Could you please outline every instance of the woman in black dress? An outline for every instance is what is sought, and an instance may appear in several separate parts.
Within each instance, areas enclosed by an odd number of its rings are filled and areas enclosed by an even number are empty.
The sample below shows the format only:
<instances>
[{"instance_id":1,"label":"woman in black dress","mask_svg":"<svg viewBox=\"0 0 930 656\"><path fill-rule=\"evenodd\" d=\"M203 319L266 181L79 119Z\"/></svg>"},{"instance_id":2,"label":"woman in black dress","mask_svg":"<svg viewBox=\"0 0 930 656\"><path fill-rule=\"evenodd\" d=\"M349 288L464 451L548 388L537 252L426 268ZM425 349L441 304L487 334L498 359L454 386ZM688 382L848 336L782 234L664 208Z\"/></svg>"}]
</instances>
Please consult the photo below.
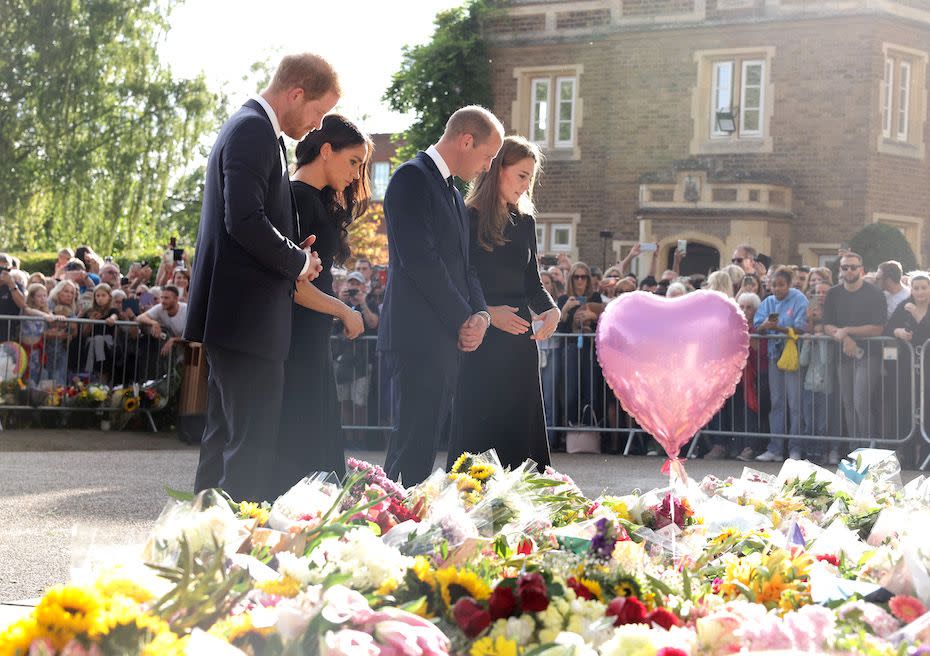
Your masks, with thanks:
<instances>
[{"instance_id":1,"label":"woman in black dress","mask_svg":"<svg viewBox=\"0 0 930 656\"><path fill-rule=\"evenodd\" d=\"M540 280L537 263L536 224L533 216L532 191L541 157L536 146L521 137L507 136L488 172L482 173L472 186L466 199L471 229L470 258L477 271L491 314L491 326L478 350L464 355L455 402L448 463L450 468L461 452L479 453L494 448L504 466L516 467L529 457L542 468L550 463L539 371L539 359L536 340L546 339L557 329L560 313ZM532 311L542 322L535 332L531 331Z\"/></svg>"},{"instance_id":2,"label":"woman in black dress","mask_svg":"<svg viewBox=\"0 0 930 656\"><path fill-rule=\"evenodd\" d=\"M276 484L281 494L311 472L332 472L341 477L345 472L344 440L332 363L330 339L334 317L342 321L346 337L353 340L365 331L362 316L333 295L332 265L342 265L349 256L348 225L365 211L371 197L368 169L372 147L370 139L343 116L331 114L323 120L321 128L308 134L296 147L297 168L291 184L298 211L301 242L311 235L317 236L314 245L322 261L323 271L312 283L298 283L294 299L291 347L285 366L285 385L276 456Z\"/></svg>"},{"instance_id":3,"label":"woman in black dress","mask_svg":"<svg viewBox=\"0 0 930 656\"><path fill-rule=\"evenodd\" d=\"M885 326L884 334L909 343L911 348L899 348L896 366L898 379L896 393L898 407L897 412L896 437L905 437L910 431L914 410L911 406L911 369L913 365L912 353L919 359L925 343L930 339L930 276L923 272L910 273L911 296L897 306ZM914 372L920 377L929 374L926 369L920 368ZM902 460L902 466L910 463L904 458L910 458L908 453ZM920 381L919 377L914 381L920 390ZM925 393L930 390L930 385L925 385ZM890 388L893 383L886 383L886 388Z\"/></svg>"}]
</instances>

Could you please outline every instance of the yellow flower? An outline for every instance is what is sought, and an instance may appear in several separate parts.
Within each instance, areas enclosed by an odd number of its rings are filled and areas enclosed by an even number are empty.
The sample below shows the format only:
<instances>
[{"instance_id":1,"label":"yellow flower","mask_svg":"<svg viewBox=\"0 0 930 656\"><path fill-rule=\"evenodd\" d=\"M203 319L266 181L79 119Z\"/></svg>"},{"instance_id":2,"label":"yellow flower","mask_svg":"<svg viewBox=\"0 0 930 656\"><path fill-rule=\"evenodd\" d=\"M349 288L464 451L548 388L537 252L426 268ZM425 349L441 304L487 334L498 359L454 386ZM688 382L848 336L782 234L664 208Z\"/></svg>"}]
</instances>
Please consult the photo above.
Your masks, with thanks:
<instances>
[{"instance_id":1,"label":"yellow flower","mask_svg":"<svg viewBox=\"0 0 930 656\"><path fill-rule=\"evenodd\" d=\"M251 614L247 613L243 613L238 615L230 616L215 623L208 631L209 634L232 643L250 634L256 634L262 636L272 633L273 627L266 627L258 628L253 625Z\"/></svg>"},{"instance_id":2,"label":"yellow flower","mask_svg":"<svg viewBox=\"0 0 930 656\"><path fill-rule=\"evenodd\" d=\"M0 656L18 656L27 654L31 643L37 638L42 637L42 632L33 615L31 615L12 624L0 633Z\"/></svg>"},{"instance_id":3,"label":"yellow flower","mask_svg":"<svg viewBox=\"0 0 930 656\"><path fill-rule=\"evenodd\" d=\"M448 608L452 607L459 598L467 596L479 601L490 598L491 588L483 579L473 572L466 570L459 570L454 567L447 567L437 571L435 576L444 602Z\"/></svg>"},{"instance_id":4,"label":"yellow flower","mask_svg":"<svg viewBox=\"0 0 930 656\"><path fill-rule=\"evenodd\" d=\"M583 578L579 578L578 582L583 586L601 602L605 602L602 587L598 581L591 579Z\"/></svg>"},{"instance_id":5,"label":"yellow flower","mask_svg":"<svg viewBox=\"0 0 930 656\"><path fill-rule=\"evenodd\" d=\"M513 640L507 638L503 636L499 636L495 638L485 637L480 639L473 644L469 652L470 656L517 656L519 652L517 643Z\"/></svg>"},{"instance_id":6,"label":"yellow flower","mask_svg":"<svg viewBox=\"0 0 930 656\"><path fill-rule=\"evenodd\" d=\"M434 589L436 585L436 578L435 573L428 559L421 555L415 557L412 569L417 579Z\"/></svg>"},{"instance_id":7,"label":"yellow flower","mask_svg":"<svg viewBox=\"0 0 930 656\"><path fill-rule=\"evenodd\" d=\"M641 586L635 578L630 576L621 576L618 580L614 588L614 595L620 597L635 597L639 598L642 592Z\"/></svg>"},{"instance_id":8,"label":"yellow flower","mask_svg":"<svg viewBox=\"0 0 930 656\"><path fill-rule=\"evenodd\" d=\"M452 473L447 476L451 481L455 482L459 491L462 492L480 491L482 487L480 481L466 474L456 473Z\"/></svg>"},{"instance_id":9,"label":"yellow flower","mask_svg":"<svg viewBox=\"0 0 930 656\"><path fill-rule=\"evenodd\" d=\"M138 410L140 405L140 402L138 398L134 396L125 396L123 402L123 410L127 413L132 413Z\"/></svg>"},{"instance_id":10,"label":"yellow flower","mask_svg":"<svg viewBox=\"0 0 930 656\"><path fill-rule=\"evenodd\" d=\"M616 515L618 519L629 521L632 521L626 502L620 499L608 497L604 499L604 504Z\"/></svg>"},{"instance_id":11,"label":"yellow flower","mask_svg":"<svg viewBox=\"0 0 930 656\"><path fill-rule=\"evenodd\" d=\"M167 631L157 634L152 641L143 647L141 652L141 656L184 656L187 652L188 637L179 637L171 631Z\"/></svg>"},{"instance_id":12,"label":"yellow flower","mask_svg":"<svg viewBox=\"0 0 930 656\"><path fill-rule=\"evenodd\" d=\"M95 587L102 597L107 598L117 596L122 596L130 599L138 603L144 603L154 599L154 594L143 586L128 577L113 575L103 575L95 582Z\"/></svg>"},{"instance_id":13,"label":"yellow flower","mask_svg":"<svg viewBox=\"0 0 930 656\"><path fill-rule=\"evenodd\" d=\"M257 588L269 595L273 595L290 598L297 596L301 589L300 582L288 576L283 576L282 578L265 581L258 583Z\"/></svg>"},{"instance_id":14,"label":"yellow flower","mask_svg":"<svg viewBox=\"0 0 930 656\"><path fill-rule=\"evenodd\" d=\"M239 516L247 518L252 518L258 520L259 525L265 525L269 519L270 511L259 504L254 502L243 501L239 503Z\"/></svg>"},{"instance_id":15,"label":"yellow flower","mask_svg":"<svg viewBox=\"0 0 930 656\"><path fill-rule=\"evenodd\" d=\"M469 469L469 475L479 481L483 481L489 478L493 474L495 469L492 465L484 463L479 463L477 464L473 464Z\"/></svg>"},{"instance_id":16,"label":"yellow flower","mask_svg":"<svg viewBox=\"0 0 930 656\"><path fill-rule=\"evenodd\" d=\"M36 608L35 615L37 623L50 632L53 643L59 650L71 639L77 635L86 633L93 627L97 614L101 609L103 602L96 590L72 585L60 585L52 588L46 593Z\"/></svg>"},{"instance_id":17,"label":"yellow flower","mask_svg":"<svg viewBox=\"0 0 930 656\"><path fill-rule=\"evenodd\" d=\"M393 578L388 578L375 591L375 595L382 595L380 596L388 595L394 592L398 587L398 582Z\"/></svg>"},{"instance_id":18,"label":"yellow flower","mask_svg":"<svg viewBox=\"0 0 930 656\"><path fill-rule=\"evenodd\" d=\"M471 453L463 452L457 459L449 471L452 473L457 473L462 471L466 464L470 462L473 457Z\"/></svg>"}]
</instances>

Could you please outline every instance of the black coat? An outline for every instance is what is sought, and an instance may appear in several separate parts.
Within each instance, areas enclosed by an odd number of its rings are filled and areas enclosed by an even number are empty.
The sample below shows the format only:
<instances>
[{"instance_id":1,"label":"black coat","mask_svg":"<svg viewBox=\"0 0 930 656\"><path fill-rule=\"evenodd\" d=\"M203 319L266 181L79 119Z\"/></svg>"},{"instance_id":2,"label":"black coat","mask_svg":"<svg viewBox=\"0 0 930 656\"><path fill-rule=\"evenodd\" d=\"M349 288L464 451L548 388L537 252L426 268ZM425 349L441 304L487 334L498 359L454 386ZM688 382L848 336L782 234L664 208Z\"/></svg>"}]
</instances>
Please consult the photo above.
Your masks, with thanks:
<instances>
[{"instance_id":1,"label":"black coat","mask_svg":"<svg viewBox=\"0 0 930 656\"><path fill-rule=\"evenodd\" d=\"M270 119L257 101L251 99L223 125L208 160L195 262L193 267L185 339L273 360L285 361L289 348L294 284L306 262L306 256L294 243L299 233L297 215L287 173L281 166L281 145L276 139Z\"/></svg>"},{"instance_id":2,"label":"black coat","mask_svg":"<svg viewBox=\"0 0 930 656\"><path fill-rule=\"evenodd\" d=\"M486 308L485 299L475 270L469 259L469 234L463 200L457 189L450 191L435 163L426 153L420 152L416 157L400 166L393 174L385 195L384 204L390 261L389 274L380 321L378 350L421 354L444 355L456 352L459 329L471 315Z\"/></svg>"}]
</instances>

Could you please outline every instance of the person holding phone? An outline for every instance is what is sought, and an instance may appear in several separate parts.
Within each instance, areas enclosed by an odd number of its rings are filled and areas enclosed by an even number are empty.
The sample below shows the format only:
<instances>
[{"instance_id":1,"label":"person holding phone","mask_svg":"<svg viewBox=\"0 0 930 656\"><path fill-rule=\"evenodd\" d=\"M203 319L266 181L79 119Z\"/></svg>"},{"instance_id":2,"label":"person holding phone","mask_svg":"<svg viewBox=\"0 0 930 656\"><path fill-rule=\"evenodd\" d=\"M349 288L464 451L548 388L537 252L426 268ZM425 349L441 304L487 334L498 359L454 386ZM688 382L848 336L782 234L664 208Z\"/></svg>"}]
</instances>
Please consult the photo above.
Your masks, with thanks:
<instances>
[{"instance_id":1,"label":"person holding phone","mask_svg":"<svg viewBox=\"0 0 930 656\"><path fill-rule=\"evenodd\" d=\"M479 453L494 448L503 466L516 468L529 457L542 469L550 463L540 378L537 342L548 339L558 327L560 313L540 278L536 260L536 227L532 197L542 158L537 146L520 136L507 136L489 171L480 173L465 199L470 225L470 259L474 264L491 315L491 325L480 348L463 356L453 415L452 431L448 453L449 469L463 452ZM539 319L534 328L533 315Z\"/></svg>"},{"instance_id":2,"label":"person holding phone","mask_svg":"<svg viewBox=\"0 0 930 656\"><path fill-rule=\"evenodd\" d=\"M790 327L800 336L807 328L808 298L793 286L793 270L783 266L775 269L772 278L772 294L764 299L754 317L754 325L761 334L787 334ZM787 341L782 339L767 340L769 388L771 397L770 430L773 434L785 434L800 435L802 414L801 399L801 371L785 371L776 366ZM756 461L771 462L784 460L784 438L772 437L765 452L756 457ZM803 441L793 439L788 442L790 458L798 459L802 457Z\"/></svg>"}]
</instances>

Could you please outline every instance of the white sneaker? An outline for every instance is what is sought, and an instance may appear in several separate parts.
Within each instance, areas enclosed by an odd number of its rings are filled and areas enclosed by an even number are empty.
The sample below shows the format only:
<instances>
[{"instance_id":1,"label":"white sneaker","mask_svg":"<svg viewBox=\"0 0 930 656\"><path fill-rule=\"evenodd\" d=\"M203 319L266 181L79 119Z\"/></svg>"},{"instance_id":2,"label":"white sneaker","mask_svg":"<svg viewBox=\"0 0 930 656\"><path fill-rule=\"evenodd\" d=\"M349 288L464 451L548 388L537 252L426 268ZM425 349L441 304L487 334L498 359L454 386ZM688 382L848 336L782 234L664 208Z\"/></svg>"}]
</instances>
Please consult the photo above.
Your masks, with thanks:
<instances>
[{"instance_id":1,"label":"white sneaker","mask_svg":"<svg viewBox=\"0 0 930 656\"><path fill-rule=\"evenodd\" d=\"M840 463L840 459L838 449L834 448L830 450L827 460L828 464L833 465L837 465Z\"/></svg>"},{"instance_id":2,"label":"white sneaker","mask_svg":"<svg viewBox=\"0 0 930 656\"><path fill-rule=\"evenodd\" d=\"M789 453L789 458L795 460L801 460L803 456L802 455L801 451L798 449L791 449Z\"/></svg>"},{"instance_id":3,"label":"white sneaker","mask_svg":"<svg viewBox=\"0 0 930 656\"><path fill-rule=\"evenodd\" d=\"M766 450L755 458L756 461L761 462L781 462L785 459L780 455L775 454Z\"/></svg>"}]
</instances>

